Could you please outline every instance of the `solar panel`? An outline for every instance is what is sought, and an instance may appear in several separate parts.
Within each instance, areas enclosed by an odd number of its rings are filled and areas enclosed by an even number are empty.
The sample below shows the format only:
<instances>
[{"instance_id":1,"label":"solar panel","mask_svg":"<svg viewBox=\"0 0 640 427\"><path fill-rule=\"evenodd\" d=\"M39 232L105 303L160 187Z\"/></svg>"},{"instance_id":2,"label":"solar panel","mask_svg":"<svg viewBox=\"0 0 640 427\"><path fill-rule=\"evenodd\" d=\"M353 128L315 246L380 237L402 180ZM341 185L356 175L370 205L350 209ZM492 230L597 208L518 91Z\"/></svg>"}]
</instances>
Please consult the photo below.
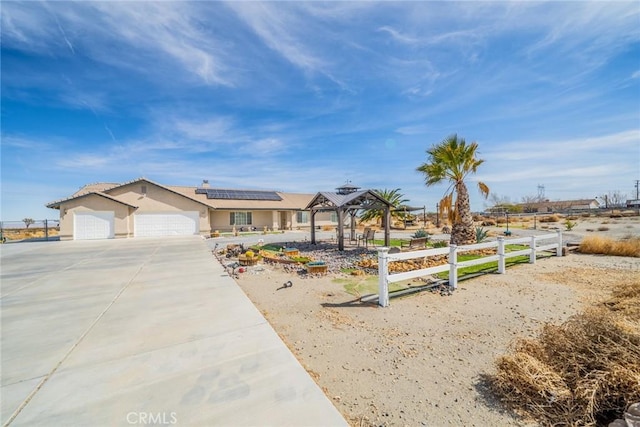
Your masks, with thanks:
<instances>
[{"instance_id":1,"label":"solar panel","mask_svg":"<svg viewBox=\"0 0 640 427\"><path fill-rule=\"evenodd\" d=\"M277 201L281 201L282 199L276 192L272 191L239 190L216 189L206 188L196 188L196 194L206 194L208 199L242 200L256 200Z\"/></svg>"}]
</instances>

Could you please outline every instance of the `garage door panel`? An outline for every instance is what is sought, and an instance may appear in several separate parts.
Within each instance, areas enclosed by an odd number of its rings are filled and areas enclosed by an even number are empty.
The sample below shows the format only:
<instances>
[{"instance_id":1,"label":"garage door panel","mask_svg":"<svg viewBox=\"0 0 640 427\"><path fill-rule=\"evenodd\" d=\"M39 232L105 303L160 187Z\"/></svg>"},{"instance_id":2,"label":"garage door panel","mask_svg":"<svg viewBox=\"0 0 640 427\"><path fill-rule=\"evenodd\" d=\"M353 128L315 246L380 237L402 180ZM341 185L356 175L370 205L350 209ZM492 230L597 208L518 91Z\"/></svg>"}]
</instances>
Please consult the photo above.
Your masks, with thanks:
<instances>
[{"instance_id":1,"label":"garage door panel","mask_svg":"<svg viewBox=\"0 0 640 427\"><path fill-rule=\"evenodd\" d=\"M77 240L102 239L114 238L114 223L115 213L112 211L91 211L89 212L74 212L74 239Z\"/></svg>"},{"instance_id":2,"label":"garage door panel","mask_svg":"<svg viewBox=\"0 0 640 427\"><path fill-rule=\"evenodd\" d=\"M195 211L189 212L165 212L136 214L134 217L134 235L137 237L157 237L168 236L191 235L199 234L199 213Z\"/></svg>"}]
</instances>

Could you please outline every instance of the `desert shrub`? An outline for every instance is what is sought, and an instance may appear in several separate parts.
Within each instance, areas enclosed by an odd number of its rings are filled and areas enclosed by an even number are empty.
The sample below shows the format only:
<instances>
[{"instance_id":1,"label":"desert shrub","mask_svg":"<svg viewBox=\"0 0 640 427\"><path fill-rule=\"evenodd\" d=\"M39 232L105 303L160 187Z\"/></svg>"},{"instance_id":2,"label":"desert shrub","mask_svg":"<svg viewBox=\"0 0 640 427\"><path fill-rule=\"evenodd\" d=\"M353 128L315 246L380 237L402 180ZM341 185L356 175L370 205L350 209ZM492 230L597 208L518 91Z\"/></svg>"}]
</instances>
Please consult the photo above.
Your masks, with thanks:
<instances>
[{"instance_id":1,"label":"desert shrub","mask_svg":"<svg viewBox=\"0 0 640 427\"><path fill-rule=\"evenodd\" d=\"M593 232L594 230L595 229L587 228L586 231L589 232Z\"/></svg>"},{"instance_id":2,"label":"desert shrub","mask_svg":"<svg viewBox=\"0 0 640 427\"><path fill-rule=\"evenodd\" d=\"M587 212L588 213L583 213L580 215L584 218L587 218L591 216L591 214Z\"/></svg>"},{"instance_id":3,"label":"desert shrub","mask_svg":"<svg viewBox=\"0 0 640 427\"><path fill-rule=\"evenodd\" d=\"M565 226L567 231L570 231L578 224L574 221L570 221L572 220L568 219L565 222Z\"/></svg>"},{"instance_id":4,"label":"desert shrub","mask_svg":"<svg viewBox=\"0 0 640 427\"><path fill-rule=\"evenodd\" d=\"M496 360L497 374L490 379L492 388L502 401L510 407L534 417L543 425L564 425L568 426L603 425L621 416L628 405L636 401L640 395L640 323L638 315L640 296L640 283L628 283L602 305L571 317L561 325L546 324L536 339L520 339L515 343L513 352Z\"/></svg>"},{"instance_id":5,"label":"desert shrub","mask_svg":"<svg viewBox=\"0 0 640 427\"><path fill-rule=\"evenodd\" d=\"M432 247L435 248L447 247L448 246L448 242L444 240L436 240L432 242Z\"/></svg>"},{"instance_id":6,"label":"desert shrub","mask_svg":"<svg viewBox=\"0 0 640 427\"><path fill-rule=\"evenodd\" d=\"M412 238L425 238L426 236L427 240L430 236L424 228L423 228L416 230L414 234L413 233Z\"/></svg>"},{"instance_id":7,"label":"desert shrub","mask_svg":"<svg viewBox=\"0 0 640 427\"><path fill-rule=\"evenodd\" d=\"M622 283L613 290L610 298L602 303L602 304L611 311L615 312L631 320L635 319L637 322L640 317L640 283Z\"/></svg>"},{"instance_id":8,"label":"desert shrub","mask_svg":"<svg viewBox=\"0 0 640 427\"><path fill-rule=\"evenodd\" d=\"M543 217L539 219L540 222L545 223L557 222L560 220L559 216L554 214L554 215L543 216Z\"/></svg>"},{"instance_id":9,"label":"desert shrub","mask_svg":"<svg viewBox=\"0 0 640 427\"><path fill-rule=\"evenodd\" d=\"M480 224L483 226L494 226L496 225L496 221L489 219L485 220Z\"/></svg>"},{"instance_id":10,"label":"desert shrub","mask_svg":"<svg viewBox=\"0 0 640 427\"><path fill-rule=\"evenodd\" d=\"M609 227L603 226L599 226L597 230L602 232L609 231L610 229Z\"/></svg>"},{"instance_id":11,"label":"desert shrub","mask_svg":"<svg viewBox=\"0 0 640 427\"><path fill-rule=\"evenodd\" d=\"M502 224L506 223L506 218L504 217L500 217L496 219L496 223L498 224Z\"/></svg>"},{"instance_id":12,"label":"desert shrub","mask_svg":"<svg viewBox=\"0 0 640 427\"><path fill-rule=\"evenodd\" d=\"M475 230L476 241L477 243L481 243L486 239L488 235L488 231L481 227L476 227Z\"/></svg>"},{"instance_id":13,"label":"desert shrub","mask_svg":"<svg viewBox=\"0 0 640 427\"><path fill-rule=\"evenodd\" d=\"M568 220L574 221L578 219L579 218L575 215L570 215L572 216L568 216L567 219Z\"/></svg>"},{"instance_id":14,"label":"desert shrub","mask_svg":"<svg viewBox=\"0 0 640 427\"><path fill-rule=\"evenodd\" d=\"M623 240L616 240L601 236L596 235L594 236L588 236L583 239L578 249L581 253L600 254L618 256L640 257L640 238L634 237Z\"/></svg>"}]
</instances>

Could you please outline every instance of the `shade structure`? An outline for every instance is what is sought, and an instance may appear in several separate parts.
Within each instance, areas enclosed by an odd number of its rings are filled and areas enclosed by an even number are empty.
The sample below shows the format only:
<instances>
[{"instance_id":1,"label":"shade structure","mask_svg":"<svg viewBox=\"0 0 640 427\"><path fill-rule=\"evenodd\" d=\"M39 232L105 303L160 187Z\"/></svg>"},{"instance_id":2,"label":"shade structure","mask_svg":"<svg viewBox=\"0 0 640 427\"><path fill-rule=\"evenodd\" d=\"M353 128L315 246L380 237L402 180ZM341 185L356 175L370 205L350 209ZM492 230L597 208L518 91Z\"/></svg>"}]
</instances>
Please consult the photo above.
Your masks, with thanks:
<instances>
[{"instance_id":1,"label":"shade structure","mask_svg":"<svg viewBox=\"0 0 640 427\"><path fill-rule=\"evenodd\" d=\"M346 215L350 216L350 238L355 240L355 219L358 211L373 209L382 209L385 213L385 246L390 246L390 214L392 207L391 203L386 200L373 190L363 190L346 192L339 189L339 192L318 192L306 207L311 213L311 243L315 245L315 213L323 211L335 211L338 219L338 248L340 251L344 250L344 227Z\"/></svg>"}]
</instances>

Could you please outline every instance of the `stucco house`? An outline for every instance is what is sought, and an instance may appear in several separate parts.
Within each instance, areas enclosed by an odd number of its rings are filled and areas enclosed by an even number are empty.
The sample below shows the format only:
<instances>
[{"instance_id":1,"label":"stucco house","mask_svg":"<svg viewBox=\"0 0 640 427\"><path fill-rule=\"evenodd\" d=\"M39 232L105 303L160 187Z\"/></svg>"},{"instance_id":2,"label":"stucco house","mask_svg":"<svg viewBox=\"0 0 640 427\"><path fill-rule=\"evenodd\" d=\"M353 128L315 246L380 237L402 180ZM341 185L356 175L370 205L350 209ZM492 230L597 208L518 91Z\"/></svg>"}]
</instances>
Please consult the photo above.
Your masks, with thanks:
<instances>
[{"instance_id":1,"label":"stucco house","mask_svg":"<svg viewBox=\"0 0 640 427\"><path fill-rule=\"evenodd\" d=\"M266 227L271 230L302 229L310 227L309 211L305 209L315 194L289 193L274 191L211 188L207 181L196 187L174 186L163 185L145 178L141 178L125 183L98 183L86 185L67 198L49 203L47 207L60 210L60 240L69 240L167 236L180 235L198 235L209 236L212 231L249 230L253 229L262 230ZM337 225L337 219L328 211L316 219L316 225Z\"/></svg>"}]
</instances>

